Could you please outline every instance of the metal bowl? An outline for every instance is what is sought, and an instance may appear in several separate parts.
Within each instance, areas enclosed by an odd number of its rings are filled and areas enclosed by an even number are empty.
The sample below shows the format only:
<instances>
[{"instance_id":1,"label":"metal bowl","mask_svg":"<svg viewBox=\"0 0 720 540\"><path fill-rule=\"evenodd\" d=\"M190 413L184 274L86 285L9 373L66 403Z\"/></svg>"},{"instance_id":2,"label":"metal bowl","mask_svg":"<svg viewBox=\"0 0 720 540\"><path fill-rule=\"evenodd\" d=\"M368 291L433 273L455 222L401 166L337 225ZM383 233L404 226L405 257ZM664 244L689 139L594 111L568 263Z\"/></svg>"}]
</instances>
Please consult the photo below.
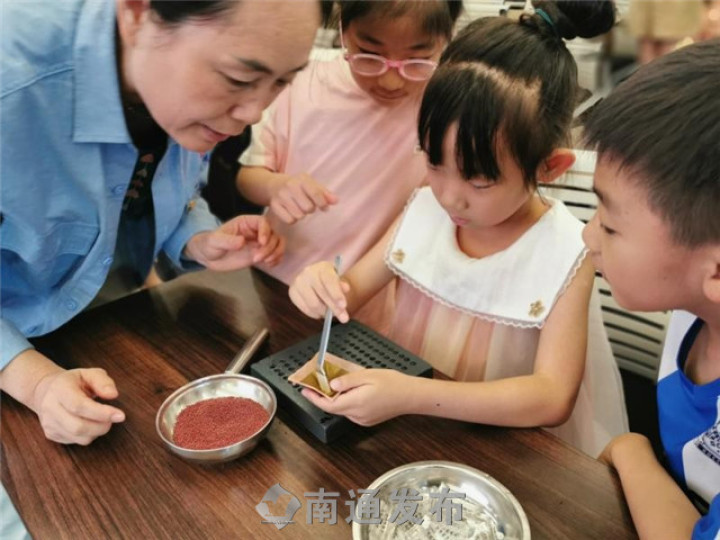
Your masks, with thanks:
<instances>
[{"instance_id":1,"label":"metal bowl","mask_svg":"<svg viewBox=\"0 0 720 540\"><path fill-rule=\"evenodd\" d=\"M216 463L225 462L239 457L251 451L268 431L276 413L277 405L275 394L267 384L256 378L238 374L224 373L198 379L182 387L169 396L160 408L156 416L156 429L167 448L174 453L190 461L205 463ZM186 407L204 400L224 397L248 398L260 404L269 413L269 419L260 430L248 438L228 446L205 450L194 450L181 447L173 443L173 432L178 415Z\"/></svg>"},{"instance_id":2,"label":"metal bowl","mask_svg":"<svg viewBox=\"0 0 720 540\"><path fill-rule=\"evenodd\" d=\"M380 502L380 516L369 516L373 518L380 517L380 524L361 523L357 518L362 517L369 521L368 516L356 516L352 526L352 540L371 540L396 537L417 539L430 538L440 538L444 539L467 538L518 540L530 540L531 536L526 514L517 500L507 488L486 473L462 464L444 461L422 461L405 465L391 470L379 477L369 486L368 490L378 490L376 494L365 493L361 497L376 497ZM391 526L387 513L388 507L394 508L397 502L390 502L390 496L397 494L397 490L404 488L417 490L430 505L428 491L438 491L442 487L448 486L450 494L464 494L465 498L458 496L452 498L452 503L462 503L462 520L455 514L454 522L447 523L447 513L440 516L436 514L430 519L426 515L424 524L413 524L408 521L399 529L397 518ZM415 517L423 517L419 509ZM357 501L356 508L361 507L361 501ZM472 523L473 516L481 517ZM439 517L443 518L440 522L435 519ZM418 508L422 508L423 503L419 503ZM401 531L405 536L398 536Z\"/></svg>"},{"instance_id":3,"label":"metal bowl","mask_svg":"<svg viewBox=\"0 0 720 540\"><path fill-rule=\"evenodd\" d=\"M272 389L264 382L254 377L238 374L269 335L267 328L261 328L248 338L242 348L233 359L224 373L205 377L188 383L171 394L162 404L156 415L156 431L168 449L172 452L189 461L206 464L226 462L239 457L251 451L268 431L276 413L277 407L276 397ZM175 444L173 434L178 415L186 407L205 400L226 397L234 397L251 399L262 406L268 413L269 417L267 421L256 433L245 439L228 446L204 450L188 449Z\"/></svg>"}]
</instances>

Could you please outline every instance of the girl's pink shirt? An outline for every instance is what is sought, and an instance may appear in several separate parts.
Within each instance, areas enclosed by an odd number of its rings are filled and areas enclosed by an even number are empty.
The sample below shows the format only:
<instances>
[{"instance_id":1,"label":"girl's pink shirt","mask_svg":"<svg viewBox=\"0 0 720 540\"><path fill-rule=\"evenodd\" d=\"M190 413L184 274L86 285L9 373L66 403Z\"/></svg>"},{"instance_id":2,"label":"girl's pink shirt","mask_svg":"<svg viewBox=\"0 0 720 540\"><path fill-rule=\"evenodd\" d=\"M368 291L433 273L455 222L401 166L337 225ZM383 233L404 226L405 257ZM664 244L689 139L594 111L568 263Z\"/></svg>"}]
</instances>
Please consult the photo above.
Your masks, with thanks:
<instances>
[{"instance_id":1,"label":"girl's pink shirt","mask_svg":"<svg viewBox=\"0 0 720 540\"><path fill-rule=\"evenodd\" d=\"M269 211L268 216L275 230L287 238L287 248L282 262L277 267L261 269L288 284L305 266L321 260L333 260L336 254L342 254L344 270L349 268L377 242L401 211L413 190L423 182L426 172L424 155L418 150L417 129L418 98L406 99L391 107L379 104L357 86L344 59L314 60L278 98L267 112L262 123L253 128L253 143L240 160L243 165L262 166L272 171L293 175L307 173L337 196L340 201L325 211L317 211L292 225L285 225Z\"/></svg>"}]
</instances>

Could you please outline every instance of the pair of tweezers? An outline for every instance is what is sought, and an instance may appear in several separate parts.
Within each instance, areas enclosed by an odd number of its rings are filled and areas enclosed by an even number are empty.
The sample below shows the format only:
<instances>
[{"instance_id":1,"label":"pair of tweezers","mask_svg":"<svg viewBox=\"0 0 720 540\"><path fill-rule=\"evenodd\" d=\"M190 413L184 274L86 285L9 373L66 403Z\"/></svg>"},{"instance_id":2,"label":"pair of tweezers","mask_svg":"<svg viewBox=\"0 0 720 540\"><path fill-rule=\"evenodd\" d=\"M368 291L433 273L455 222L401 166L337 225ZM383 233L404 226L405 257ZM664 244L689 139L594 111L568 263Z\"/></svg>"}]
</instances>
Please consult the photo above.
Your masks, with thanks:
<instances>
[{"instance_id":1,"label":"pair of tweezers","mask_svg":"<svg viewBox=\"0 0 720 540\"><path fill-rule=\"evenodd\" d=\"M333 314L332 310L328 307L326 311L319 349L315 374L319 385L324 394L331 395L332 393L325 369L325 357L327 350ZM334 266L335 272L339 274L341 262L341 255L335 256Z\"/></svg>"}]
</instances>

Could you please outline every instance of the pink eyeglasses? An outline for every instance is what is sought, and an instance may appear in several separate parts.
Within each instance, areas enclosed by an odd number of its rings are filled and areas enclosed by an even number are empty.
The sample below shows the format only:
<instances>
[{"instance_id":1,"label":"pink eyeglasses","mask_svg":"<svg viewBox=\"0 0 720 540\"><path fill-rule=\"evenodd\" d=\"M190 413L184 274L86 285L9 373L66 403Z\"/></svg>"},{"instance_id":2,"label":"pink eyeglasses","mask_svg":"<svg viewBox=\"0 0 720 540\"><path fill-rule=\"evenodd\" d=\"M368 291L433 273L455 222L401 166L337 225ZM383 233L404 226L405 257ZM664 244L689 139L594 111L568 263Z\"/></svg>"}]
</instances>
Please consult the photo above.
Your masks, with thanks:
<instances>
[{"instance_id":1,"label":"pink eyeglasses","mask_svg":"<svg viewBox=\"0 0 720 540\"><path fill-rule=\"evenodd\" d=\"M391 68L397 69L399 74L408 81L424 81L430 79L438 64L432 60L420 59L391 60L379 55L365 53L349 54L345 48L342 29L342 24L340 24L340 35L341 47L345 50L344 57L348 62L352 71L362 76L371 77L376 77L384 74Z\"/></svg>"}]
</instances>

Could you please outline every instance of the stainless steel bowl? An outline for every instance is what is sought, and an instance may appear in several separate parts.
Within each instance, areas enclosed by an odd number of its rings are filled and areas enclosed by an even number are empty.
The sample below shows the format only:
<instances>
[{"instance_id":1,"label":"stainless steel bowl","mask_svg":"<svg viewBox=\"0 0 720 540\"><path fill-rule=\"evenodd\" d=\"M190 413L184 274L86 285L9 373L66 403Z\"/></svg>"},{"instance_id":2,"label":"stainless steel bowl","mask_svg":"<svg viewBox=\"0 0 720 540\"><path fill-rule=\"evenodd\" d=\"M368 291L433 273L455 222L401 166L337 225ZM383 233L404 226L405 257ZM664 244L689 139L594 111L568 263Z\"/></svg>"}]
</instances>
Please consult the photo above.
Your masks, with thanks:
<instances>
[{"instance_id":1,"label":"stainless steel bowl","mask_svg":"<svg viewBox=\"0 0 720 540\"><path fill-rule=\"evenodd\" d=\"M224 373L201 378L184 385L169 396L161 406L156 415L156 430L163 442L170 451L187 460L194 462L208 464L225 462L239 457L252 450L268 431L275 416L277 408L276 396L270 387L264 382L254 377L238 374L267 336L267 329L263 328L252 336ZM173 442L173 432L178 415L184 408L204 400L224 397L235 397L251 399L261 405L269 413L269 418L260 430L246 439L225 447L205 450L196 450L180 447Z\"/></svg>"},{"instance_id":2,"label":"stainless steel bowl","mask_svg":"<svg viewBox=\"0 0 720 540\"><path fill-rule=\"evenodd\" d=\"M382 508L383 502L402 488L414 489L421 493L444 486L452 493L464 494L466 498L455 497L451 501L463 504L463 521L468 517L467 508L481 511L483 518L479 523L489 531L486 535L476 527L471 527L473 536L461 531L462 527L469 528L470 522L463 523L456 519L451 525L444 521L431 524L437 529L429 529L421 525L404 524L404 538L441 538L446 539L475 537L480 538L512 540L530 540L531 536L529 524L525 513L518 501L506 487L484 472L462 464L444 461L422 461L405 465L391 470L379 477L369 486L368 490L378 490L374 497L379 500ZM370 524L353 521L352 534L353 540L369 540L377 538L391 537L392 528L387 526L388 519L381 508L381 524ZM363 497L374 496L365 493ZM359 501L356 508L361 506Z\"/></svg>"}]
</instances>

